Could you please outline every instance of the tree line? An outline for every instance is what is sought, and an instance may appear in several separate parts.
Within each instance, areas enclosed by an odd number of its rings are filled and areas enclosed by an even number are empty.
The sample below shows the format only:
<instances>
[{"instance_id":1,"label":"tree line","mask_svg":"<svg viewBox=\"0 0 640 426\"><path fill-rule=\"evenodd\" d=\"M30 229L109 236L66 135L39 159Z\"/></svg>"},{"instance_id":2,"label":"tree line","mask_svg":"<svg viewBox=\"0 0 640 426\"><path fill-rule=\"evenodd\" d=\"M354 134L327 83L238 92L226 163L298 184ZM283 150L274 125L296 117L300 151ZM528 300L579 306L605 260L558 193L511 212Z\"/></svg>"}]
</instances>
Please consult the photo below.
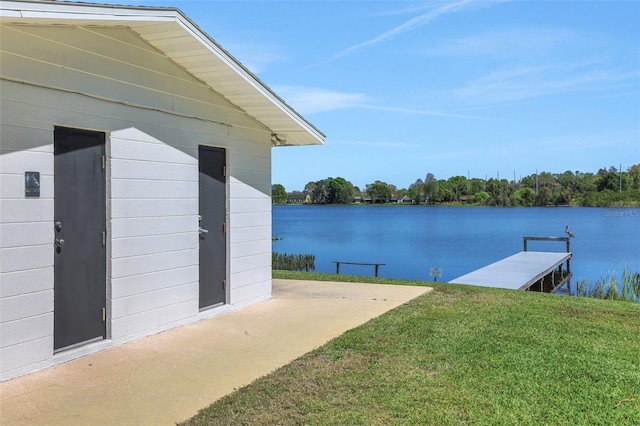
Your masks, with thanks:
<instances>
[{"instance_id":1,"label":"tree line","mask_svg":"<svg viewBox=\"0 0 640 426\"><path fill-rule=\"evenodd\" d=\"M614 167L602 168L596 173L588 173L567 171L561 174L544 172L527 176L518 180L468 178L464 176L454 176L447 179L438 179L431 173L427 173L424 180L418 179L406 188L398 189L395 185L380 181L369 184L362 190L344 178L340 177L334 178L330 177L316 182L309 182L302 191L287 192L282 184L272 184L272 200L274 204L295 203L321 204L382 203L427 204L464 204L490 206L540 206L559 205L609 207L640 207L640 164L636 164L625 171L618 170Z\"/></svg>"}]
</instances>

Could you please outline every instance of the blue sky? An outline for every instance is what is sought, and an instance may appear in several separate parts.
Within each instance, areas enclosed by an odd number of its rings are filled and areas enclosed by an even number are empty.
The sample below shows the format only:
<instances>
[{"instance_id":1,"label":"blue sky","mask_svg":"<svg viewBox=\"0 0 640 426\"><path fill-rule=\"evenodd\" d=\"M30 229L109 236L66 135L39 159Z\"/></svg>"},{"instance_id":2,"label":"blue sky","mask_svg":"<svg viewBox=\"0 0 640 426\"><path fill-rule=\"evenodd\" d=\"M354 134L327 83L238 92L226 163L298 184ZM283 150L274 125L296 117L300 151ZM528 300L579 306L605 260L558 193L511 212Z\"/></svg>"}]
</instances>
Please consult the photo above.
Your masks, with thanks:
<instances>
[{"instance_id":1,"label":"blue sky","mask_svg":"<svg viewBox=\"0 0 640 426\"><path fill-rule=\"evenodd\" d=\"M442 180L455 175L515 179L543 171L562 173L567 170L597 173L599 168L627 168L640 162L640 1L495 1L473 0L435 1L159 1L122 1L113 3L177 7L327 136L324 146L273 148L273 183L282 183L288 191L302 190L307 182L341 176L362 188L378 179L404 189L430 172Z\"/></svg>"}]
</instances>

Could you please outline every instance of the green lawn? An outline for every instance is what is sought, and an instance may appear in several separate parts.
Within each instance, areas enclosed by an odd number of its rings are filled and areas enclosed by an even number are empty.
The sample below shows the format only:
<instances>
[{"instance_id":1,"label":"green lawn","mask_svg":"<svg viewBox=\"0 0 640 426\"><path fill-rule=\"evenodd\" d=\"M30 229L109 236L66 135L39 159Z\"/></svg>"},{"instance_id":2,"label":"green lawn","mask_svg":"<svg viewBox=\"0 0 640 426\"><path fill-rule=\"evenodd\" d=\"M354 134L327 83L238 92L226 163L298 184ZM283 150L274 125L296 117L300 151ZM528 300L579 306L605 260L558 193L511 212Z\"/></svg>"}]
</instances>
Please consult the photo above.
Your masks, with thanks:
<instances>
[{"instance_id":1,"label":"green lawn","mask_svg":"<svg viewBox=\"0 0 640 426\"><path fill-rule=\"evenodd\" d=\"M568 297L544 294L453 285L345 276L339 279L395 284L432 285L436 290L340 336L331 342L203 409L184 425L272 424L381 425L393 424L550 425L640 425L640 304ZM273 277L336 280L335 275L276 272Z\"/></svg>"}]
</instances>

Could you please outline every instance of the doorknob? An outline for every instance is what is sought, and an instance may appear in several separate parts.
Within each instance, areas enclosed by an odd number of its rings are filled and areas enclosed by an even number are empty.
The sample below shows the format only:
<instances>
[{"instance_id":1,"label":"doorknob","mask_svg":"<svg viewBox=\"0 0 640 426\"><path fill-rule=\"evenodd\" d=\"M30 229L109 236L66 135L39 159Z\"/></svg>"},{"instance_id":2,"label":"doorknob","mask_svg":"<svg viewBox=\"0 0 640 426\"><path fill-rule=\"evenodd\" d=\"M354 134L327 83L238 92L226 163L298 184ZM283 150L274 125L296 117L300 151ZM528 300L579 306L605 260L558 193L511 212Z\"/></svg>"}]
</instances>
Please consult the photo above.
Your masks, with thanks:
<instances>
[{"instance_id":1,"label":"doorknob","mask_svg":"<svg viewBox=\"0 0 640 426\"><path fill-rule=\"evenodd\" d=\"M203 234L205 234L209 232L208 230L201 227L199 227L198 232L198 233L202 235Z\"/></svg>"},{"instance_id":2,"label":"doorknob","mask_svg":"<svg viewBox=\"0 0 640 426\"><path fill-rule=\"evenodd\" d=\"M65 243L64 239L60 239L56 238L54 243L57 248L61 248Z\"/></svg>"}]
</instances>

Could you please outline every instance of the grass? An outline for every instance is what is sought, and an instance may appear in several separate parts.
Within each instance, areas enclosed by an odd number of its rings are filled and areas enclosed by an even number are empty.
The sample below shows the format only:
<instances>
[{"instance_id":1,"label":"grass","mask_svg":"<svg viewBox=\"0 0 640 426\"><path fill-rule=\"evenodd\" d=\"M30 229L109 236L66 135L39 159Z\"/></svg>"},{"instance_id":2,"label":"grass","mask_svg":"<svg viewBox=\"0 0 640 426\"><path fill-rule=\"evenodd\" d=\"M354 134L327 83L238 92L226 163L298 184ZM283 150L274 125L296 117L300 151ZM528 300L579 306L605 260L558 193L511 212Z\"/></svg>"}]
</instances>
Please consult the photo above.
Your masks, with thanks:
<instances>
[{"instance_id":1,"label":"grass","mask_svg":"<svg viewBox=\"0 0 640 426\"><path fill-rule=\"evenodd\" d=\"M340 275L340 280L410 285L432 285L435 290L338 337L327 344L203 409L183 425L275 424L289 425L357 425L418 424L451 425L640 425L640 308L637 304L465 286ZM274 277L326 280L336 280L336 275L274 271Z\"/></svg>"}]
</instances>

